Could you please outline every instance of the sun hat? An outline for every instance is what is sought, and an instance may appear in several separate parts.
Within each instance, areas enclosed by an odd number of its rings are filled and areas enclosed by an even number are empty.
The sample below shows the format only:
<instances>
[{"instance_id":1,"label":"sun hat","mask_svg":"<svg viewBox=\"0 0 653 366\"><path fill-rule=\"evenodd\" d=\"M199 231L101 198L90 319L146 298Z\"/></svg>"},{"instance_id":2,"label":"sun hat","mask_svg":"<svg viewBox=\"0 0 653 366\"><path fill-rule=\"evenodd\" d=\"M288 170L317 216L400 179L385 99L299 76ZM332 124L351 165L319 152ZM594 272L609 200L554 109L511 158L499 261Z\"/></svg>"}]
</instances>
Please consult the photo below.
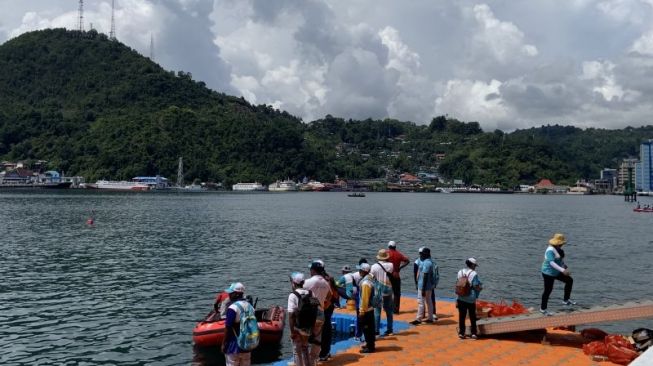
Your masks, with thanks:
<instances>
[{"instance_id":1,"label":"sun hat","mask_svg":"<svg viewBox=\"0 0 653 366\"><path fill-rule=\"evenodd\" d=\"M387 246L389 247L387 248L396 248L396 242L394 241L389 241Z\"/></svg>"},{"instance_id":2,"label":"sun hat","mask_svg":"<svg viewBox=\"0 0 653 366\"><path fill-rule=\"evenodd\" d=\"M358 266L357 265L357 269L362 271L370 273L371 267L368 263L363 263Z\"/></svg>"},{"instance_id":3,"label":"sun hat","mask_svg":"<svg viewBox=\"0 0 653 366\"><path fill-rule=\"evenodd\" d=\"M549 244L556 246L566 244L566 239L564 235L560 233L556 233L549 241Z\"/></svg>"},{"instance_id":4,"label":"sun hat","mask_svg":"<svg viewBox=\"0 0 653 366\"><path fill-rule=\"evenodd\" d=\"M230 283L232 284L228 287L230 288L225 289L225 292L229 294L236 292L238 292L243 293L245 290L244 286L242 283L238 282L234 283Z\"/></svg>"},{"instance_id":5,"label":"sun hat","mask_svg":"<svg viewBox=\"0 0 653 366\"><path fill-rule=\"evenodd\" d=\"M301 284L305 279L304 274L300 272L292 272L290 276L293 283L297 284Z\"/></svg>"},{"instance_id":6,"label":"sun hat","mask_svg":"<svg viewBox=\"0 0 653 366\"><path fill-rule=\"evenodd\" d=\"M377 257L376 255L377 260L387 260L390 256L386 249L380 249L378 252Z\"/></svg>"},{"instance_id":7,"label":"sun hat","mask_svg":"<svg viewBox=\"0 0 653 366\"><path fill-rule=\"evenodd\" d=\"M343 266L341 269L343 272L351 272L351 267L348 265Z\"/></svg>"},{"instance_id":8,"label":"sun hat","mask_svg":"<svg viewBox=\"0 0 653 366\"><path fill-rule=\"evenodd\" d=\"M472 264L476 266L478 266L478 262L475 258L471 257L466 260L466 263Z\"/></svg>"}]
</instances>

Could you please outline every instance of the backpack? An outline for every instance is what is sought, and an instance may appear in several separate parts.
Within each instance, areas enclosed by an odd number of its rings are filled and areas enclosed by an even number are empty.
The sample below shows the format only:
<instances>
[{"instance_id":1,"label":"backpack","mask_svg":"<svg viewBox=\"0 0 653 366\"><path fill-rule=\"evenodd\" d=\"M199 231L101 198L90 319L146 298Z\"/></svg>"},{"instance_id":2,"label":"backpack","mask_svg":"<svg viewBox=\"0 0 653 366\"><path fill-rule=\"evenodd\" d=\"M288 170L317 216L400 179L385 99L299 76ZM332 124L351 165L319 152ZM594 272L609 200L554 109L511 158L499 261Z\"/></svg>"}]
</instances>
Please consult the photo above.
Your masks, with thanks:
<instances>
[{"instance_id":1,"label":"backpack","mask_svg":"<svg viewBox=\"0 0 653 366\"><path fill-rule=\"evenodd\" d=\"M293 291L293 293L298 299L298 308L296 313L296 325L298 329L308 330L313 328L316 322L318 311L320 306L320 302L317 298L313 296L311 291L304 295L299 294L297 291Z\"/></svg>"},{"instance_id":2,"label":"backpack","mask_svg":"<svg viewBox=\"0 0 653 366\"><path fill-rule=\"evenodd\" d=\"M371 280L372 286L372 292L370 300L370 306L374 308L381 308L383 303L383 296L384 290L387 286L375 279Z\"/></svg>"},{"instance_id":3,"label":"backpack","mask_svg":"<svg viewBox=\"0 0 653 366\"><path fill-rule=\"evenodd\" d=\"M251 351L258 346L260 339L260 334L258 326L258 322L256 318L255 313L251 305L247 303L247 309L244 308L239 301L234 303L238 308L240 312L240 332L237 336L237 344L239 348L245 351Z\"/></svg>"},{"instance_id":4,"label":"backpack","mask_svg":"<svg viewBox=\"0 0 653 366\"><path fill-rule=\"evenodd\" d=\"M466 296L470 295L471 291L471 285L469 281L468 277L471 272L466 274L463 270L462 275L459 279L458 277L455 287L455 293L459 296Z\"/></svg>"}]
</instances>

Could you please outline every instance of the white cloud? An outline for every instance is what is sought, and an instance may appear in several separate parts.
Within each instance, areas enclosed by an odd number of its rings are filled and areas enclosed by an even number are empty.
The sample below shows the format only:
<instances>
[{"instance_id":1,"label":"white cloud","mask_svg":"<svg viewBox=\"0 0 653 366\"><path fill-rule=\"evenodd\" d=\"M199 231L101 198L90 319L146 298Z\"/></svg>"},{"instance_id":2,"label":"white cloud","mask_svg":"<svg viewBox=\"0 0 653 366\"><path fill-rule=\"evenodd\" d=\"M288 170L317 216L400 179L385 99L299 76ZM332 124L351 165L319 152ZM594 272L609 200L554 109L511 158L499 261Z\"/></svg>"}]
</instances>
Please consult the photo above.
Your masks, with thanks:
<instances>
[{"instance_id":1,"label":"white cloud","mask_svg":"<svg viewBox=\"0 0 653 366\"><path fill-rule=\"evenodd\" d=\"M274 0L116 0L117 39L146 55L149 51L150 34L154 35L156 60L168 69L188 71L214 89L245 97L253 103L274 105L309 121L330 114L347 118L387 117L427 124L433 116L445 113L458 119L478 121L485 129L526 127L551 122L603 127L648 124L653 106L653 0L531 0L524 2L458 0L397 2L393 0ZM0 0L0 42L30 30L48 27L75 28L78 2L67 0ZM85 2L85 19L99 31L109 33L110 1Z\"/></svg>"},{"instance_id":2,"label":"white cloud","mask_svg":"<svg viewBox=\"0 0 653 366\"><path fill-rule=\"evenodd\" d=\"M479 30L474 37L474 43L488 51L498 62L505 63L518 55L532 57L538 55L538 50L534 45L526 44L524 40L524 33L511 22L499 21L494 14L488 5L483 4L473 6L474 16L479 26Z\"/></svg>"},{"instance_id":3,"label":"white cloud","mask_svg":"<svg viewBox=\"0 0 653 366\"><path fill-rule=\"evenodd\" d=\"M484 129L489 130L496 128L500 122L505 120L509 115L510 112L503 102L500 92L501 82L497 80L492 80L487 83L482 81L466 80L454 80L447 81L445 89L441 96L436 99L435 106L435 115L442 115L446 114L463 120L480 122Z\"/></svg>"}]
</instances>

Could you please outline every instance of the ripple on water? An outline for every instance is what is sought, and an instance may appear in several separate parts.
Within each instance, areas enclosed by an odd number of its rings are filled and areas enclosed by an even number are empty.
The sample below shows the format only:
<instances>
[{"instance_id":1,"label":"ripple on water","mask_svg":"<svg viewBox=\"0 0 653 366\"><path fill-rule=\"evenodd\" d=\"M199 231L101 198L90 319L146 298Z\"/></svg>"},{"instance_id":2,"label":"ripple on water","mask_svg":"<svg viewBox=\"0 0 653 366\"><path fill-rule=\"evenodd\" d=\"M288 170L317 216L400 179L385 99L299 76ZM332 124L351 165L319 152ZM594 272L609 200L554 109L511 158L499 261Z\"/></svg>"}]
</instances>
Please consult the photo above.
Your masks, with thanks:
<instances>
[{"instance_id":1,"label":"ripple on water","mask_svg":"<svg viewBox=\"0 0 653 366\"><path fill-rule=\"evenodd\" d=\"M344 264L355 264L360 256L373 260L377 250L385 247L388 240L398 241L400 250L414 259L418 247L429 246L439 265L441 277L438 295L451 297L455 274L469 255L480 260L479 274L484 282L483 296L492 300L516 298L533 307L537 306L542 287L539 269L547 239L555 232L565 232L570 242L566 249L575 282L574 297L586 304L619 302L653 296L647 277L632 274L646 272L650 263L650 216L632 215L631 208L618 197L600 197L404 194L370 194L363 200L348 199L345 193L258 195L92 194L87 192L39 193L0 193L0 277L6 280L0 286L0 365L25 365L48 364L77 365L117 364L202 365L215 361L220 354L193 351L190 334L194 324L210 310L215 291L241 280L262 306L286 303L289 290L288 273L298 270L305 272L311 258L322 258L333 275ZM631 322L603 326L609 330L629 332L637 326ZM96 226L91 228L84 224L92 208L95 212ZM404 281L412 282L410 271L403 271ZM290 348L285 343L280 353L287 356ZM559 285L553 296L561 296Z\"/></svg>"}]
</instances>

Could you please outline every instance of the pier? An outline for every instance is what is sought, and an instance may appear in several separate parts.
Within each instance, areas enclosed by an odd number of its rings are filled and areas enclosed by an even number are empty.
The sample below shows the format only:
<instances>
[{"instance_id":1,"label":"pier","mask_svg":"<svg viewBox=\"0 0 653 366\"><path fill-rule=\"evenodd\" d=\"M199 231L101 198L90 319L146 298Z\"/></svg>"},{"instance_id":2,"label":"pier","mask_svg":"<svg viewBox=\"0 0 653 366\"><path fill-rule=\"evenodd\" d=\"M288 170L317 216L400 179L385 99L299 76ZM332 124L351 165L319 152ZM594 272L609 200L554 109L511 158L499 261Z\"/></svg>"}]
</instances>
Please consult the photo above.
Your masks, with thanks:
<instances>
[{"instance_id":1,"label":"pier","mask_svg":"<svg viewBox=\"0 0 653 366\"><path fill-rule=\"evenodd\" d=\"M331 360L320 364L327 365L440 365L446 366L461 365L536 365L547 366L554 365L595 366L600 364L583 353L582 345L588 342L577 332L552 328L557 326L604 322L640 318L653 317L653 301L584 309L549 317L536 314L502 318L489 318L478 321L479 333L485 335L476 340L467 339L462 340L457 337L458 316L453 299L437 301L437 312L438 320L433 324L423 324L416 326L407 326L408 322L415 319L417 307L417 299L410 297L402 297L401 312L395 315L395 335L377 337L377 352L369 354L359 354L359 342L352 340L340 342L333 347ZM355 315L351 310L339 309L334 315L334 321L338 330L345 331L350 327ZM520 325L521 332L489 336L487 335L501 333L499 324L516 330L515 322L527 320L533 325L528 326ZM616 365L608 361L601 361L600 365ZM288 361L276 363L285 366ZM385 330L382 322L381 334Z\"/></svg>"}]
</instances>

